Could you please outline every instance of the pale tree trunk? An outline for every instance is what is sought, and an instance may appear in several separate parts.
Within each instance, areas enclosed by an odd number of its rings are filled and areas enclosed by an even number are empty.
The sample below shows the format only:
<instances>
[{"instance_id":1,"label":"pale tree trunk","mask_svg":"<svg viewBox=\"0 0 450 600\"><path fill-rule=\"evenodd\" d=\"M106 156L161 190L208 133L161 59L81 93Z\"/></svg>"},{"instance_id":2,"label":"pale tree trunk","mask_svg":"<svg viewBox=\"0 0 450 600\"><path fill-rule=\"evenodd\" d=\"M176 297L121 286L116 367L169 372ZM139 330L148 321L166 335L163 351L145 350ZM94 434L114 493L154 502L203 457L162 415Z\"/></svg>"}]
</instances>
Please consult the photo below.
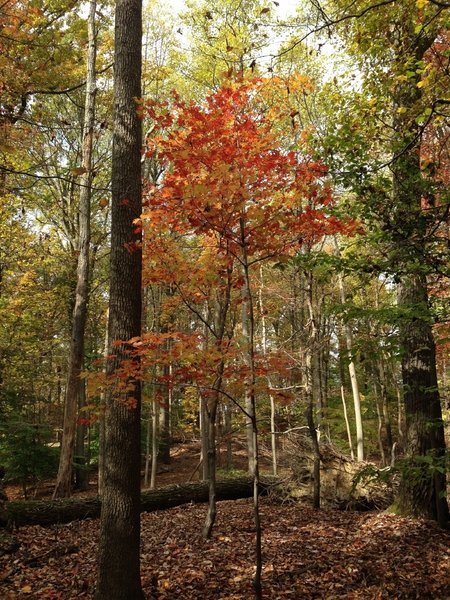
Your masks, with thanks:
<instances>
[{"instance_id":1,"label":"pale tree trunk","mask_svg":"<svg viewBox=\"0 0 450 600\"><path fill-rule=\"evenodd\" d=\"M347 436L348 440L351 459L354 460L354 453L350 426L347 411L345 395L344 386L342 382L340 387L341 393L341 397L343 408L344 420L345 420Z\"/></svg>"},{"instance_id":2,"label":"pale tree trunk","mask_svg":"<svg viewBox=\"0 0 450 600\"><path fill-rule=\"evenodd\" d=\"M80 374L82 367L89 292L90 207L91 203L93 134L95 117L96 78L95 74L96 56L96 37L95 22L96 0L90 0L88 21L88 50L85 105L82 147L82 169L79 205L79 236L78 249L77 276L69 355L68 376L65 401L63 432L58 473L53 498L69 497L71 493L73 461L77 419L78 402L80 390Z\"/></svg>"},{"instance_id":3,"label":"pale tree trunk","mask_svg":"<svg viewBox=\"0 0 450 600\"><path fill-rule=\"evenodd\" d=\"M355 364L353 360L353 339L351 327L348 323L344 323L343 328L345 335L349 363L348 366L352 390L354 406L356 429L357 461L362 462L364 459L364 438L362 417L361 408L361 400L358 383ZM340 299L343 305L346 303L346 297L342 273L338 273L338 283L340 295ZM339 248L337 240L335 238L335 245L337 253L339 253Z\"/></svg>"},{"instance_id":4,"label":"pale tree trunk","mask_svg":"<svg viewBox=\"0 0 450 600\"><path fill-rule=\"evenodd\" d=\"M152 402L152 452L150 483L150 489L155 489L156 485L157 467L158 462L159 444L159 422L160 408L156 393L154 395Z\"/></svg>"},{"instance_id":5,"label":"pale tree trunk","mask_svg":"<svg viewBox=\"0 0 450 600\"><path fill-rule=\"evenodd\" d=\"M375 404L376 408L378 425L377 430L377 436L382 465L383 467L387 465L385 452L384 448L382 432L383 430L383 422L382 413L380 408L380 404L377 391L375 386Z\"/></svg>"},{"instance_id":6,"label":"pale tree trunk","mask_svg":"<svg viewBox=\"0 0 450 600\"><path fill-rule=\"evenodd\" d=\"M314 417L314 378L319 377L315 367L314 356L318 356L319 348L318 331L313 303L313 275L310 273L306 275L308 282L306 294L309 316L308 329L309 333L306 345L306 359L305 363L306 375L305 379L306 383L305 388L307 405L306 410L307 423L313 450L313 504L314 508L320 508L320 489L321 485L320 474L320 467L321 459L318 435ZM316 404L319 398L316 395Z\"/></svg>"},{"instance_id":7,"label":"pale tree trunk","mask_svg":"<svg viewBox=\"0 0 450 600\"><path fill-rule=\"evenodd\" d=\"M273 395L270 391L272 384L269 376L267 377L269 389L270 411L270 430L271 442L272 464L272 471L274 476L276 476L278 471L277 456L276 429L276 410L275 399ZM267 352L267 335L265 313L263 298L263 269L261 264L260 267L260 282L258 294L259 298L258 297L261 322L261 340L263 355L266 356Z\"/></svg>"},{"instance_id":8,"label":"pale tree trunk","mask_svg":"<svg viewBox=\"0 0 450 600\"><path fill-rule=\"evenodd\" d=\"M134 220L140 218L142 211L141 162L142 139L141 122L136 109L136 98L141 98L142 36L142 0L116 0L115 25L114 94L114 122L112 164L112 187L109 334L110 342L130 339L141 334L142 304L142 269L141 236L133 226ZM121 396L109 398L106 416L105 472L101 514L97 580L95 600L144 600L140 576L140 463L141 390L140 381L130 378L127 382L133 389ZM115 359L110 361L109 371L111 377L125 356L123 347L114 347Z\"/></svg>"}]
</instances>

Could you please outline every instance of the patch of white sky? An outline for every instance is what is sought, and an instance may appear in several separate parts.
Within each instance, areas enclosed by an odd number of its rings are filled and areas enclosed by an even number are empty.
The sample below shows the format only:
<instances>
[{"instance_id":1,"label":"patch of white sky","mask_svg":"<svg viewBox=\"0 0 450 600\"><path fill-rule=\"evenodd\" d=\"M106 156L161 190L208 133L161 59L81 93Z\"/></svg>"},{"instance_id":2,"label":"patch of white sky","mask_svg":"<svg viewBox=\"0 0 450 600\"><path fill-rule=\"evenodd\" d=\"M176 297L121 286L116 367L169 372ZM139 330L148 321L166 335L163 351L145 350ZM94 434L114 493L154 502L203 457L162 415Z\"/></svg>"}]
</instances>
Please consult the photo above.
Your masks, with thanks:
<instances>
[{"instance_id":1,"label":"patch of white sky","mask_svg":"<svg viewBox=\"0 0 450 600\"><path fill-rule=\"evenodd\" d=\"M276 13L280 18L286 18L294 14L299 4L299 0L277 0L278 6L273 2L269 0L268 5L271 5ZM173 12L178 14L184 10L185 10L186 6L185 0L165 0L165 5L170 6Z\"/></svg>"}]
</instances>

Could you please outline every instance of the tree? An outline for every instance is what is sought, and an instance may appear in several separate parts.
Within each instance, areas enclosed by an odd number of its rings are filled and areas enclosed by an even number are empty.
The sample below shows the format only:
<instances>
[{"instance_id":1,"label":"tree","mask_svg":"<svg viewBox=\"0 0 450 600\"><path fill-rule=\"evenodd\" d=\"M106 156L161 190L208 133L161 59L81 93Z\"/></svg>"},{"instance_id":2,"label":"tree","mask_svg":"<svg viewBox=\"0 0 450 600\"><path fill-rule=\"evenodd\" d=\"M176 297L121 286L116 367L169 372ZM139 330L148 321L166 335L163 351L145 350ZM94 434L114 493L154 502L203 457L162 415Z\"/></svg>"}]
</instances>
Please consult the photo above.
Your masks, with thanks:
<instances>
[{"instance_id":1,"label":"tree","mask_svg":"<svg viewBox=\"0 0 450 600\"><path fill-rule=\"evenodd\" d=\"M204 281L215 281L222 293L217 295L219 309L210 312L215 318L204 322L215 338L215 367L207 372L213 375L213 382L205 386L205 369L198 356L206 356L213 350L204 345L205 352L201 354L200 349L189 359L192 369L189 374L207 394L209 479L211 500L205 532L210 535L215 513L214 491L216 414L220 396L224 394L233 399L240 397L223 388L225 381L243 394L249 457L249 470L254 479L254 497L257 558L256 562L255 591L258 598L261 594L261 533L258 508L258 489L259 481L256 402L258 378L267 367L260 369L256 357L254 294L253 274L257 264L269 263L294 254L303 243L311 243L329 233L345 229L345 225L327 212L331 201L328 187L322 180L324 173L322 165L301 154L303 149L284 151L277 126L284 117L270 102L274 88L286 89L285 81L255 80L245 83L232 81L207 97L204 104L184 103L176 96L172 106L155 106L154 102L147 102L147 111L159 126L160 133L149 140L148 157L168 167L160 188L152 186L147 203L149 208L143 216L150 226L145 240L157 238L161 255L159 270L171 278L170 283L179 288L181 245L194 238L194 246L207 244L220 258L211 264L221 269L218 273L204 274ZM224 338L232 291L231 283L235 292L232 300L239 303L242 311L240 334L233 337L234 353L230 353L231 338ZM191 286L197 273L185 264L181 268ZM290 85L300 87L304 82L301 76L293 76ZM201 316L194 299L190 299L193 312ZM205 300L204 283L198 299ZM189 341L180 334L180 342ZM192 356L192 334L189 343ZM174 346L180 352L181 342ZM170 234L160 235L168 229Z\"/></svg>"},{"instance_id":2,"label":"tree","mask_svg":"<svg viewBox=\"0 0 450 600\"><path fill-rule=\"evenodd\" d=\"M133 221L139 217L142 211L141 186L141 121L138 115L136 102L141 96L142 34L142 0L117 0L115 14L114 116L112 175L111 249L110 270L109 338L114 344L114 357L107 366L111 374L121 362L125 351L124 342L141 334L141 236L133 227ZM140 599L144 597L141 586L139 565L140 535L140 412L141 390L139 381L128 378L122 390L118 387L109 399L106 414L105 465L102 505L97 587L95 597L99 600Z\"/></svg>"},{"instance_id":3,"label":"tree","mask_svg":"<svg viewBox=\"0 0 450 600\"><path fill-rule=\"evenodd\" d=\"M364 89L358 94L360 104L350 123L342 125L340 136L343 143L329 151L336 156L343 151L347 158L340 180L353 189L364 202L361 214L369 235L376 243L374 257L365 268L377 273L387 272L393 277L398 289L396 323L399 332L404 402L406 418L406 462L398 502L402 511L435 519L443 526L447 524L449 516L445 493L445 443L439 392L436 374L436 361L428 287L430 276L442 270L438 241L434 233L447 212L442 195L421 167L421 139L442 101L440 94L448 83L446 70L426 61L444 27L443 6L432 2L411 3L400 0L374 5L363 0L353 4L350 11L339 1L320 6L320 17L323 28L335 26L364 75ZM363 114L368 119L361 130ZM368 126L373 132L368 137ZM353 145L345 147L351 139Z\"/></svg>"},{"instance_id":4,"label":"tree","mask_svg":"<svg viewBox=\"0 0 450 600\"><path fill-rule=\"evenodd\" d=\"M90 271L90 248L91 192L93 177L92 159L95 118L96 79L95 71L97 50L95 24L96 0L90 0L88 21L88 46L85 109L83 128L80 195L78 213L78 241L77 278L72 323L67 386L66 391L65 406L59 470L53 498L66 497L71 495L72 477L72 470L80 389L81 382L80 377L84 355L84 339L86 326L88 306Z\"/></svg>"}]
</instances>

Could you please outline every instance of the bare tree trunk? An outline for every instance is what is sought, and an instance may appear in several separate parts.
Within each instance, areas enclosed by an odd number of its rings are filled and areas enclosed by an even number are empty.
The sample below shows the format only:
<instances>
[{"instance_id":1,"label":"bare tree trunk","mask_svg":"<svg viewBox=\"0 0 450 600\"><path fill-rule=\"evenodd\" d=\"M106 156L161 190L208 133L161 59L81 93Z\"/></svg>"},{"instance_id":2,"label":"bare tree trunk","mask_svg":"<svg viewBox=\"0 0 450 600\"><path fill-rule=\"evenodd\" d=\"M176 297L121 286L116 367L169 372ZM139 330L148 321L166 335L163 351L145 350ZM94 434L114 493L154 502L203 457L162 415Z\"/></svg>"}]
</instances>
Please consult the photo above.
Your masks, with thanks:
<instances>
[{"instance_id":1,"label":"bare tree trunk","mask_svg":"<svg viewBox=\"0 0 450 600\"><path fill-rule=\"evenodd\" d=\"M254 310L250 279L249 264L247 253L247 245L245 233L245 213L240 217L240 225L242 252L241 260L244 283L242 290L242 332L245 345L243 356L248 372L245 383L245 405L246 415L249 471L254 483L253 504L253 509L255 528L255 572L253 583L256 600L262 600L262 586L261 579L263 562L262 557L262 532L259 508L259 495L258 491L260 482L258 443L258 431L256 413L255 385L256 381L255 363L254 318Z\"/></svg>"},{"instance_id":2,"label":"bare tree trunk","mask_svg":"<svg viewBox=\"0 0 450 600\"><path fill-rule=\"evenodd\" d=\"M271 442L272 464L272 471L274 476L276 476L278 471L277 458L276 422L276 408L274 395L269 392L270 408L270 430ZM259 307L261 319L261 342L264 357L267 353L267 337L265 313L262 290L263 290L263 272L262 265L260 265L260 269L259 302ZM271 381L269 376L268 379L269 388L271 388Z\"/></svg>"},{"instance_id":3,"label":"bare tree trunk","mask_svg":"<svg viewBox=\"0 0 450 600\"><path fill-rule=\"evenodd\" d=\"M146 421L146 435L145 446L146 448L145 453L144 476L144 487L149 487L149 480L151 460L152 453L151 451L152 429L152 407L149 402L148 409L148 415Z\"/></svg>"},{"instance_id":4,"label":"bare tree trunk","mask_svg":"<svg viewBox=\"0 0 450 600\"><path fill-rule=\"evenodd\" d=\"M103 494L103 489L105 466L105 413L107 402L107 397L108 391L104 390L101 395L101 411L99 419L99 442L98 465L98 494L101 499ZM105 362L108 355L109 343L108 331L109 311L107 309L106 320L106 324L103 355ZM105 365L103 371L106 373L106 363Z\"/></svg>"},{"instance_id":5,"label":"bare tree trunk","mask_svg":"<svg viewBox=\"0 0 450 600\"><path fill-rule=\"evenodd\" d=\"M344 418L346 426L347 436L349 445L350 453L352 460L354 460L354 453L352 441L350 425L349 423L346 404L344 387L342 383L340 387L341 391L341 396L343 407Z\"/></svg>"},{"instance_id":6,"label":"bare tree trunk","mask_svg":"<svg viewBox=\"0 0 450 600\"><path fill-rule=\"evenodd\" d=\"M445 440L436 370L435 347L431 329L426 284L422 275L414 275L409 277L403 277L399 286L398 299L399 306L409 310L414 309L417 314L423 315L414 319L405 319L400 328L401 341L403 350L402 367L406 421L406 432L407 454L410 460L410 471L403 474L399 494L399 504L403 512L434 519L444 528L449 524L449 512L447 500L444 494L446 486L445 461ZM436 461L436 468L431 469L428 462L420 459L428 456L428 460Z\"/></svg>"},{"instance_id":7,"label":"bare tree trunk","mask_svg":"<svg viewBox=\"0 0 450 600\"><path fill-rule=\"evenodd\" d=\"M216 300L214 329L215 337L215 343L220 355L220 360L216 368L217 375L213 385L213 393L207 400L205 406L206 410L207 438L208 485L209 493L208 509L204 527L203 534L206 539L210 539L216 516L216 465L217 452L216 445L216 423L217 413L225 366L225 361L223 355L223 344L225 335L225 331L231 296L231 279L232 267L228 267L227 272L227 284L225 288L225 293L217 295Z\"/></svg>"},{"instance_id":8,"label":"bare tree trunk","mask_svg":"<svg viewBox=\"0 0 450 600\"><path fill-rule=\"evenodd\" d=\"M381 406L385 430L387 452L390 456L392 454L393 442L392 427L391 420L389 412L388 395L386 376L383 360L383 357L381 356L378 362L378 368L380 380Z\"/></svg>"},{"instance_id":9,"label":"bare tree trunk","mask_svg":"<svg viewBox=\"0 0 450 600\"><path fill-rule=\"evenodd\" d=\"M68 376L65 401L63 432L58 473L53 498L69 497L71 493L72 481L72 473L78 404L80 389L80 374L82 366L84 350L84 340L87 316L89 291L89 276L90 217L91 205L93 136L95 121L96 79L95 75L96 57L96 39L95 22L96 0L91 0L88 21L88 50L85 106L82 148L82 167L81 186L79 202L79 230L77 276L69 355Z\"/></svg>"},{"instance_id":10,"label":"bare tree trunk","mask_svg":"<svg viewBox=\"0 0 450 600\"><path fill-rule=\"evenodd\" d=\"M160 434L159 455L160 459L163 464L169 465L171 461L170 451L171 447L171 433L170 429L172 400L173 396L173 389L172 385L168 385L165 392L164 399L164 403L162 407L162 417L160 425ZM172 371L172 365L165 367L170 378Z\"/></svg>"},{"instance_id":11,"label":"bare tree trunk","mask_svg":"<svg viewBox=\"0 0 450 600\"><path fill-rule=\"evenodd\" d=\"M142 0L116 0L115 25L114 94L114 123L112 165L112 186L109 337L111 344L116 340L128 340L141 334L142 302L142 269L141 234L134 229L133 222L142 214L141 163L142 138L141 123L136 108L136 98L141 98L142 38ZM110 399L106 416L105 473L101 515L97 579L96 600L144 600L140 577L140 462L141 390L140 381L129 377L128 382L131 390ZM115 359L109 364L109 374L113 374L125 356L123 347L117 345L114 349Z\"/></svg>"},{"instance_id":12,"label":"bare tree trunk","mask_svg":"<svg viewBox=\"0 0 450 600\"><path fill-rule=\"evenodd\" d=\"M307 273L308 282L306 294L309 316L309 323L308 327L309 333L307 342L305 367L306 375L305 379L306 383L305 387L307 404L306 409L307 424L312 443L313 451L313 504L314 508L320 508L320 495L321 481L320 469L321 457L320 453L319 440L314 418L314 400L318 405L317 389L314 385L314 381L318 379L317 366L314 357L318 355L319 349L318 331L313 303L313 277L311 273Z\"/></svg>"},{"instance_id":13,"label":"bare tree trunk","mask_svg":"<svg viewBox=\"0 0 450 600\"><path fill-rule=\"evenodd\" d=\"M251 476L254 474L256 458L256 449L254 445L253 423L255 418L254 411L254 394L253 383L249 382L245 387L245 399L244 399L246 430L248 461L248 472ZM250 313L252 300L249 285L247 284L242 287L242 335L244 347L243 352L244 361L249 373L251 373L252 365L251 331L251 317ZM248 265L244 265L244 278L248 279Z\"/></svg>"},{"instance_id":14,"label":"bare tree trunk","mask_svg":"<svg viewBox=\"0 0 450 600\"><path fill-rule=\"evenodd\" d=\"M383 430L383 420L378 397L376 390L375 391L375 403L377 415L378 424L377 431L377 436L380 453L382 463L382 467L387 465L386 458L386 454L384 448L382 432Z\"/></svg>"},{"instance_id":15,"label":"bare tree trunk","mask_svg":"<svg viewBox=\"0 0 450 600\"><path fill-rule=\"evenodd\" d=\"M84 423L80 423L77 428L76 436L75 457L75 486L77 490L84 491L88 489L89 485L89 453L86 449L85 439L88 432L88 426ZM84 414L81 409L87 404L86 399L86 384L84 380L80 382L81 386L79 398L79 410L80 414Z\"/></svg>"},{"instance_id":16,"label":"bare tree trunk","mask_svg":"<svg viewBox=\"0 0 450 600\"><path fill-rule=\"evenodd\" d=\"M348 323L344 323L343 327L345 335L348 355L349 365L348 365L352 390L353 395L356 429L357 459L359 461L364 461L364 438L362 417L361 408L361 400L358 383L355 365L352 354L353 344L353 338L351 328ZM341 272L338 275L338 282L341 302L345 305L346 298L343 278ZM336 238L335 243L336 251L339 252L339 248Z\"/></svg>"},{"instance_id":17,"label":"bare tree trunk","mask_svg":"<svg viewBox=\"0 0 450 600\"><path fill-rule=\"evenodd\" d=\"M232 418L231 407L226 403L224 407L224 411L226 442L226 469L228 470L232 469L233 465L232 446Z\"/></svg>"},{"instance_id":18,"label":"bare tree trunk","mask_svg":"<svg viewBox=\"0 0 450 600\"><path fill-rule=\"evenodd\" d=\"M398 272L397 304L402 316L398 323L400 344L402 352L402 376L406 426L406 455L408 460L399 489L398 503L402 512L436 520L441 527L448 527L450 518L446 495L446 450L444 428L436 368L436 352L432 329L433 317L430 310L427 280L423 268L426 261L430 239L430 227L436 227L435 219L430 223L421 205L422 199L428 195L421 171L420 150L421 130L415 119L411 119L411 115L422 100L423 90L418 86L420 75L416 74L394 88L394 108L403 107L405 111L394 110L393 125L394 131L392 153L396 158L392 161L394 216L392 235L394 267ZM412 22L407 22L407 39L416 60L422 60L434 41L433 36L414 36Z\"/></svg>"},{"instance_id":19,"label":"bare tree trunk","mask_svg":"<svg viewBox=\"0 0 450 600\"><path fill-rule=\"evenodd\" d=\"M200 428L201 450L202 478L203 481L208 481L209 477L209 463L207 459L208 453L208 424L206 402L206 398L204 398L202 394L200 394L199 403L199 424Z\"/></svg>"},{"instance_id":20,"label":"bare tree trunk","mask_svg":"<svg viewBox=\"0 0 450 600\"><path fill-rule=\"evenodd\" d=\"M159 429L160 431L159 421L160 409L158 401L155 393L152 403L152 455L151 468L150 485L150 489L155 489L156 485L157 466L158 462L159 446Z\"/></svg>"},{"instance_id":21,"label":"bare tree trunk","mask_svg":"<svg viewBox=\"0 0 450 600\"><path fill-rule=\"evenodd\" d=\"M208 463L208 508L203 530L203 538L210 539L215 521L217 509L216 508L216 420L218 401L217 393L214 398L208 399L206 427L207 427L207 452L206 459Z\"/></svg>"}]
</instances>

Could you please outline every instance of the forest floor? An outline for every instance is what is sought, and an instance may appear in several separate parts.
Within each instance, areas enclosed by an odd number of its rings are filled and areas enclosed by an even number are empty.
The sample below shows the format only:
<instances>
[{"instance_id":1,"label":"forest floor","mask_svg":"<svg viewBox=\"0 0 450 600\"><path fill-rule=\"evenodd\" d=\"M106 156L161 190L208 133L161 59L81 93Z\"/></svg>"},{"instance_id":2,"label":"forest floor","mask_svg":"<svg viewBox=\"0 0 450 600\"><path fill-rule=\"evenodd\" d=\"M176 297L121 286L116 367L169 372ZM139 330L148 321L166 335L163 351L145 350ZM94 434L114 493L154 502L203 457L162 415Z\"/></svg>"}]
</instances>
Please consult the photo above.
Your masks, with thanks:
<instances>
[{"instance_id":1,"label":"forest floor","mask_svg":"<svg viewBox=\"0 0 450 600\"><path fill-rule=\"evenodd\" d=\"M316 510L304 505L282 502L273 497L261 499L261 515L263 531L263 595L267 600L340 599L354 600L391 599L450 600L450 533L438 529L433 523L374 512L359 513L330 510ZM206 505L187 505L167 510L142 514L142 540L141 567L143 588L149 600L248 600L253 599L252 580L254 572L254 532L251 500L219 502L216 528L210 541L201 538L201 529L206 510ZM26 598L62 600L80 598L92 598L95 585L98 532L98 520L86 520L46 528L37 526L21 528L2 541L0 531L0 546L7 550L0 558L0 599L7 600ZM159 484L186 483L199 460L194 446L183 445L175 449L169 473L160 473Z\"/></svg>"}]
</instances>

